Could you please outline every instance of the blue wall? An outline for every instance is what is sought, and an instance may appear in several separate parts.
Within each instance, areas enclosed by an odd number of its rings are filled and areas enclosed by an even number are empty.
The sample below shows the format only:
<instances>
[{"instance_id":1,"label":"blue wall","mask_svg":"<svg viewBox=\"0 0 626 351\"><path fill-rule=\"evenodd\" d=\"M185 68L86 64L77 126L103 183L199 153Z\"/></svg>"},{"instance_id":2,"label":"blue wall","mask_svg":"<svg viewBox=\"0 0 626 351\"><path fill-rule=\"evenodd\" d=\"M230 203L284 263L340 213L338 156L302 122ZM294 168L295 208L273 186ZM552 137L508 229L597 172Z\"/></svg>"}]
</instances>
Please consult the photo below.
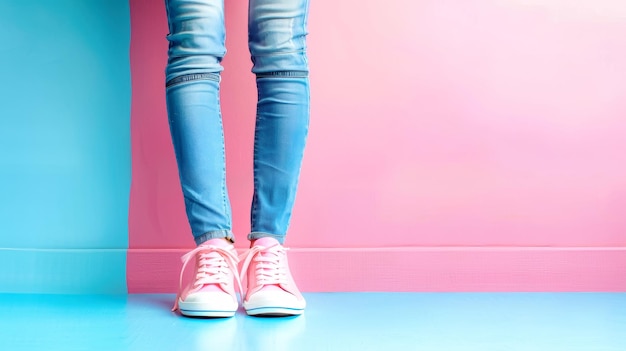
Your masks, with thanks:
<instances>
[{"instance_id":1,"label":"blue wall","mask_svg":"<svg viewBox=\"0 0 626 351\"><path fill-rule=\"evenodd\" d=\"M31 292L125 292L125 251L128 245L128 197L130 185L130 67L129 63L130 19L128 0L1 0L0 5L0 32L2 36L0 49L0 234L0 291Z\"/></svg>"}]
</instances>

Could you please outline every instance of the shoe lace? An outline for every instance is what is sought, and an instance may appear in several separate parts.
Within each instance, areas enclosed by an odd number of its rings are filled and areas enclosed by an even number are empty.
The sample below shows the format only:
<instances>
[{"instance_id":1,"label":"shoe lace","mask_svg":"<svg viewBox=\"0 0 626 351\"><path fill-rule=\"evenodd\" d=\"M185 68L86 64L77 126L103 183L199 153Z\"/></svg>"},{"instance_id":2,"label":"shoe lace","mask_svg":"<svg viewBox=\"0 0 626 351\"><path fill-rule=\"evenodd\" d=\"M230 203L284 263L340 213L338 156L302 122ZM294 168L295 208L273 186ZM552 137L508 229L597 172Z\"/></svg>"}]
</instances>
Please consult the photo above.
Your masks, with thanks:
<instances>
[{"instance_id":1,"label":"shoe lace","mask_svg":"<svg viewBox=\"0 0 626 351\"><path fill-rule=\"evenodd\" d=\"M178 310L178 301L182 293L183 277L186 267L193 258L197 256L197 268L193 286L189 293L197 292L206 285L213 284L231 284L228 280L227 269L237 273L237 267L239 260L236 254L229 250L224 248L210 245L201 245L182 256L181 260L183 263L179 279L179 288L172 311ZM237 274L234 274L234 278L237 284L240 294L243 293L243 290L240 278ZM209 255L216 252L219 255Z\"/></svg>"},{"instance_id":2,"label":"shoe lace","mask_svg":"<svg viewBox=\"0 0 626 351\"><path fill-rule=\"evenodd\" d=\"M283 247L279 243L268 247L258 246L252 247L241 255L239 259L243 259L243 264L241 272L240 281L242 281L246 275L252 261L256 262L255 276L260 288L266 285L279 285L288 283L288 272L287 267L282 261L286 254L287 249Z\"/></svg>"}]
</instances>

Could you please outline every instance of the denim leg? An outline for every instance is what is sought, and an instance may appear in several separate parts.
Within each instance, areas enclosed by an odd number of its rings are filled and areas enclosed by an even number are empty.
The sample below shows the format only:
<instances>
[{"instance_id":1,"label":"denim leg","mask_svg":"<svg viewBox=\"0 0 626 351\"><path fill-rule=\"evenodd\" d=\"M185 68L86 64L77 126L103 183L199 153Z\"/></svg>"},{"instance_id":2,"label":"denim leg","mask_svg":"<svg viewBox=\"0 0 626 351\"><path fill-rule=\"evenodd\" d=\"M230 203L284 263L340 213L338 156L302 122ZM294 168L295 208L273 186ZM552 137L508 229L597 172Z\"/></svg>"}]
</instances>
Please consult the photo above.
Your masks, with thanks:
<instances>
[{"instance_id":1,"label":"denim leg","mask_svg":"<svg viewBox=\"0 0 626 351\"><path fill-rule=\"evenodd\" d=\"M220 73L223 69L220 63L226 51L224 44L225 38L223 0L165 0L169 27L169 36L168 63L166 69L166 98L169 126L174 147L187 215L195 241L198 245L211 238L227 238L233 241L231 213L226 184L224 138L219 97Z\"/></svg>"},{"instance_id":2,"label":"denim leg","mask_svg":"<svg viewBox=\"0 0 626 351\"><path fill-rule=\"evenodd\" d=\"M250 0L249 9L249 47L253 64L252 72L256 74L258 98L254 147L254 190L251 213L251 232L248 237L251 241L263 237L273 237L283 244L288 229L296 194L309 123L309 93L308 66L306 54L306 29L308 10L308 0Z\"/></svg>"}]
</instances>

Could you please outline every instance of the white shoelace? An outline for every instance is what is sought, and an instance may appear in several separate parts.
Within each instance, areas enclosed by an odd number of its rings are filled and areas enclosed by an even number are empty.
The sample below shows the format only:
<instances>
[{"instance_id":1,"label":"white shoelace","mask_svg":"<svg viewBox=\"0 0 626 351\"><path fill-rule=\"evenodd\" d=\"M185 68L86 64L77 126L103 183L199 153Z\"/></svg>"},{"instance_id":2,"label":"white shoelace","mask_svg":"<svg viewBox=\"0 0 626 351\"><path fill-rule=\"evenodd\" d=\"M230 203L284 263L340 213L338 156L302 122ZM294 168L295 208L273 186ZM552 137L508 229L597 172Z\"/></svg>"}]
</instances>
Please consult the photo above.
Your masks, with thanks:
<instances>
[{"instance_id":1,"label":"white shoelace","mask_svg":"<svg viewBox=\"0 0 626 351\"><path fill-rule=\"evenodd\" d=\"M239 257L244 259L240 279L241 281L245 277L248 269L253 260L257 263L255 273L256 279L258 283L257 290L266 285L275 285L286 284L289 282L287 272L287 266L281 261L286 254L287 249L278 244L268 247L256 246L252 247Z\"/></svg>"},{"instance_id":2,"label":"white shoelace","mask_svg":"<svg viewBox=\"0 0 626 351\"><path fill-rule=\"evenodd\" d=\"M179 287L174 306L172 311L178 310L178 301L181 296L182 290L183 276L186 268L189 262L198 255L198 266L193 286L189 293L197 292L206 285L213 284L228 284L232 283L228 279L228 271L237 272L238 257L230 250L221 247L206 245L201 245L182 256L181 259L183 263L179 279ZM233 273L233 275L240 293L243 293L240 277ZM219 256L211 257L208 256L212 253L217 253Z\"/></svg>"}]
</instances>

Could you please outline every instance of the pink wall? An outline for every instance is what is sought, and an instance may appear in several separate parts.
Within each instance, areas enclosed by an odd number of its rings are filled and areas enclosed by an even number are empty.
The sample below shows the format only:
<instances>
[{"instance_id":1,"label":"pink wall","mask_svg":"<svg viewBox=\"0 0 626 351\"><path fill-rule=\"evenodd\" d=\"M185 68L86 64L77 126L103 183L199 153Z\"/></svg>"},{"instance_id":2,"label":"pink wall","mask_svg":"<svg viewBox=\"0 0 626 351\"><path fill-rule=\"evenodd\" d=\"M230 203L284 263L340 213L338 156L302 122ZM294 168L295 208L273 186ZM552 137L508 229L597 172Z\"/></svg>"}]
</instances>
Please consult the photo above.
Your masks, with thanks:
<instances>
[{"instance_id":1,"label":"pink wall","mask_svg":"<svg viewBox=\"0 0 626 351\"><path fill-rule=\"evenodd\" d=\"M393 256L392 246L439 250L441 246L505 247L520 258L528 247L545 246L560 250L608 248L607 267L626 271L626 17L626 2L606 0L458 0L386 1L352 1L311 1L309 51L312 74L312 127L294 216L288 242L308 290L322 290L310 273L315 260L297 259L308 248L356 249L361 255L369 247ZM165 113L163 85L167 29L162 0L131 0L133 92L133 185L131 190L129 288L133 292L132 280L141 270L160 270L153 264L132 255L193 247L183 207ZM246 1L227 1L227 46L222 99L227 148L229 183L239 247L245 246L252 181L251 166L255 94L246 44ZM559 282L550 287L550 279L524 278L512 285L507 275L490 276L479 273L488 266L502 264L512 269L532 269L496 255L475 272L492 289L527 286L532 290L563 289ZM607 277L580 285L579 289L626 289L625 279ZM550 262L576 267L577 255L570 259L556 258L532 265L539 274L550 268ZM446 253L428 262L454 273ZM406 283L399 275L395 286L402 290L426 288L417 281ZM367 270L352 267L355 287L368 278ZM580 267L558 275L563 282L590 267ZM135 291L170 290L172 284L164 282L157 288L143 286ZM440 284L427 289L462 290L464 285ZM419 253L408 250L404 253L411 264L425 264L411 259ZM369 289L383 289L374 283ZM167 269L173 276L177 267Z\"/></svg>"}]
</instances>

